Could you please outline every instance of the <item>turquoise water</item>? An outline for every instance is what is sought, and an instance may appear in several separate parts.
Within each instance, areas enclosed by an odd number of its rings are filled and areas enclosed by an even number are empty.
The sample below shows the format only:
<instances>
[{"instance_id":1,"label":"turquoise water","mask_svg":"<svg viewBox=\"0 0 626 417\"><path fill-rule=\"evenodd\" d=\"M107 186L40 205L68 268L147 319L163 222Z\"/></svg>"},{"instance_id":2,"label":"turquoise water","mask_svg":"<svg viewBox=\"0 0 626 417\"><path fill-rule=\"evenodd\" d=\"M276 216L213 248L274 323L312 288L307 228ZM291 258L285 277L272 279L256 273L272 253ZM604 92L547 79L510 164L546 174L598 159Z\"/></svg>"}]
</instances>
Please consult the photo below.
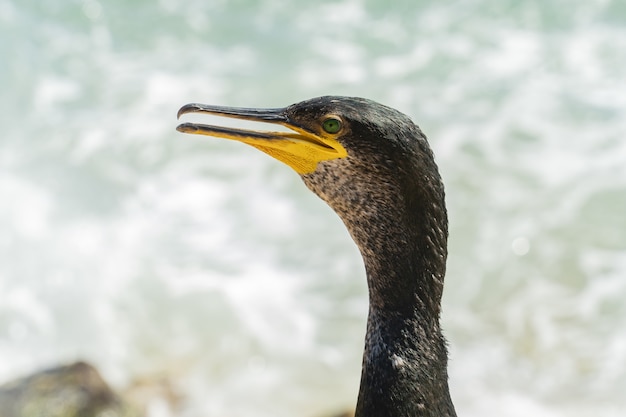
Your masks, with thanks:
<instances>
[{"instance_id":1,"label":"turquoise water","mask_svg":"<svg viewBox=\"0 0 626 417\"><path fill-rule=\"evenodd\" d=\"M278 107L323 94L365 96L408 113L428 134L446 183L451 224L450 251L442 321L451 346L450 385L459 416L623 416L626 411L626 111L626 7L623 0L488 2L362 1L300 3L280 1L34 1L0 0L0 302L0 381L41 367L78 358L93 361L116 387L124 390L135 378L166 379L181 399L175 406L153 399L150 416L310 416L354 406L357 392L366 309L366 290L360 256L336 215L306 189L290 169L255 150L236 143L181 135L175 131L177 109L188 101L243 106Z\"/></svg>"}]
</instances>

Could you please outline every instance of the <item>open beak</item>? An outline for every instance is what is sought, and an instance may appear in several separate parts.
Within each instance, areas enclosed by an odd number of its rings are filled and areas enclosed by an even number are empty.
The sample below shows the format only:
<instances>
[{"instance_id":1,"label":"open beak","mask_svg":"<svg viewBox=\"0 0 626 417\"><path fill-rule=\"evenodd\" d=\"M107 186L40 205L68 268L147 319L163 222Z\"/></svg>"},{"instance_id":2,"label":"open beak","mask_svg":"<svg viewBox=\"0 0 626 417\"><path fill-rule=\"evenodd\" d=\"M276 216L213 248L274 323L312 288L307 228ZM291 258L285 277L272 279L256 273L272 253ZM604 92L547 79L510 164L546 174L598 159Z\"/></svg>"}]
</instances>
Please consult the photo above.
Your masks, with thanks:
<instances>
[{"instance_id":1,"label":"open beak","mask_svg":"<svg viewBox=\"0 0 626 417\"><path fill-rule=\"evenodd\" d=\"M313 172L320 161L346 157L347 152L335 137L315 132L298 124L290 119L286 114L286 108L277 108L263 109L226 107L193 103L183 106L178 113L178 118L185 114L192 113L205 113L218 116L240 119L250 121L282 125L291 131L286 132L274 131L261 131L192 123L183 123L178 126L177 130L184 133L199 134L240 141L250 145L289 165L300 174Z\"/></svg>"}]
</instances>

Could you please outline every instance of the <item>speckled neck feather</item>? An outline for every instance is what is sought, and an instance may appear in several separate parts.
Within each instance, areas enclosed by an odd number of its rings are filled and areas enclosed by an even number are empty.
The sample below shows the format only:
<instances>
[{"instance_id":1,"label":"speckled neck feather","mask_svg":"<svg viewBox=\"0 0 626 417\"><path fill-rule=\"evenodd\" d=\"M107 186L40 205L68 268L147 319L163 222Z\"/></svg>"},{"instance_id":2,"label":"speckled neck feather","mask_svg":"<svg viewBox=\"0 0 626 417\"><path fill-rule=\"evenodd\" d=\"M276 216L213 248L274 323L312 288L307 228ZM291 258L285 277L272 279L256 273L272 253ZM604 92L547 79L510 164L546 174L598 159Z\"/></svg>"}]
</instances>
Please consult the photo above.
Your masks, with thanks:
<instances>
[{"instance_id":1,"label":"speckled neck feather","mask_svg":"<svg viewBox=\"0 0 626 417\"><path fill-rule=\"evenodd\" d=\"M359 146L346 143L349 153L348 158L321 162L315 172L302 176L306 185L328 203L341 217L361 251L366 268L370 303L360 390L355 417L439 417L456 415L448 389L446 344L439 325L440 306L447 253L447 220L443 186L431 151L424 135L407 117L394 110L386 108L391 113L388 118L400 123L393 131L392 143L396 149L380 151L378 143L358 138L360 132L371 133L380 123L373 119L372 125L353 124L352 133Z\"/></svg>"}]
</instances>

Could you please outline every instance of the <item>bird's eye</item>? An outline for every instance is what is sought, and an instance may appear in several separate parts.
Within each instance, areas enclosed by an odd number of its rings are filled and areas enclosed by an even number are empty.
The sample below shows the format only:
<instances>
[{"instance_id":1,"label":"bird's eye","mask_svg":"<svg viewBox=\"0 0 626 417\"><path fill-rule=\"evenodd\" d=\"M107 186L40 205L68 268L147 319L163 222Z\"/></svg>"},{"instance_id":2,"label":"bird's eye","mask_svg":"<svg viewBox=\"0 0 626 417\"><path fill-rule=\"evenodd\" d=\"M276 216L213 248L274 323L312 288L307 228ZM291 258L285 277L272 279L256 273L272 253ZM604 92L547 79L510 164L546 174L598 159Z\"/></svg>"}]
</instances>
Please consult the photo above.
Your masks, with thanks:
<instances>
[{"instance_id":1,"label":"bird's eye","mask_svg":"<svg viewBox=\"0 0 626 417\"><path fill-rule=\"evenodd\" d=\"M324 120L322 124L324 131L331 134L335 134L341 130L342 124L340 120L336 118L332 117Z\"/></svg>"}]
</instances>

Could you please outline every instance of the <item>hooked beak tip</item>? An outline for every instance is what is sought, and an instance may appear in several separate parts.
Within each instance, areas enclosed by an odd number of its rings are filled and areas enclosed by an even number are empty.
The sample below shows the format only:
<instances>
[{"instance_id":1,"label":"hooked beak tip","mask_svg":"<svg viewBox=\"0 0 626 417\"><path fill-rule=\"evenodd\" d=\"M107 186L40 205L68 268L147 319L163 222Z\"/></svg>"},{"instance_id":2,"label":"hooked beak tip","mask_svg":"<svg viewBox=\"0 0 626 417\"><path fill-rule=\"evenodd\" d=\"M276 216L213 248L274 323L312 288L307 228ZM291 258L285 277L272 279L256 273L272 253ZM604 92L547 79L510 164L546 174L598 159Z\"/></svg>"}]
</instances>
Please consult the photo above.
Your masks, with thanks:
<instances>
[{"instance_id":1,"label":"hooked beak tip","mask_svg":"<svg viewBox=\"0 0 626 417\"><path fill-rule=\"evenodd\" d=\"M197 110L197 106L193 104L187 104L180 108L177 113L177 119L180 119L182 115L186 114L187 113L192 112L195 110Z\"/></svg>"}]
</instances>

